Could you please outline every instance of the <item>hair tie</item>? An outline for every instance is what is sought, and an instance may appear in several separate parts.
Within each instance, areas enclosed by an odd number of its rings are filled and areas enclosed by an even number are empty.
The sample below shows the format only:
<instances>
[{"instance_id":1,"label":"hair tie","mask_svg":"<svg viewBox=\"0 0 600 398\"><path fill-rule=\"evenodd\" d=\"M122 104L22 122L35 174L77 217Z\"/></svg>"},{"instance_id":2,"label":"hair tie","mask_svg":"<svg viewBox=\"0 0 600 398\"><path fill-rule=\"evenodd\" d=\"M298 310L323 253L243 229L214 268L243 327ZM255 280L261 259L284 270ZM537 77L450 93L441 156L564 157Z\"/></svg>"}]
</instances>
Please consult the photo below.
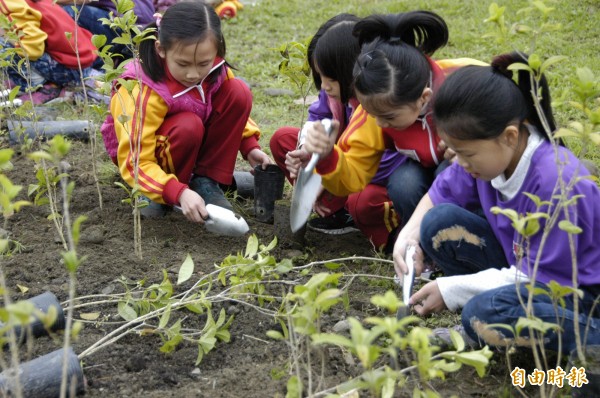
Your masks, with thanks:
<instances>
[{"instance_id":1,"label":"hair tie","mask_svg":"<svg viewBox=\"0 0 600 398\"><path fill-rule=\"evenodd\" d=\"M162 19L162 14L157 12L158 13L153 14L154 19L155 17L156 22L156 26L159 27Z\"/></svg>"}]
</instances>

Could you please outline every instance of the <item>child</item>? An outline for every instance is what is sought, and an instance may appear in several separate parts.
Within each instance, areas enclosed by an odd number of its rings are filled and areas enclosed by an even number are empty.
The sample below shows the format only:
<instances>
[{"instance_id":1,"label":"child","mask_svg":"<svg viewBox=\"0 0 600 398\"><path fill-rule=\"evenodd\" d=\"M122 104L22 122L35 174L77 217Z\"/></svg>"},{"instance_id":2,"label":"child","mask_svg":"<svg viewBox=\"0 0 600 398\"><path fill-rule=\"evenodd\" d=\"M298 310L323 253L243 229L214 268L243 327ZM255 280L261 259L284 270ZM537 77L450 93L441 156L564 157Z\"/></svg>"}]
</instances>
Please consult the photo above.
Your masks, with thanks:
<instances>
[{"instance_id":1,"label":"child","mask_svg":"<svg viewBox=\"0 0 600 398\"><path fill-rule=\"evenodd\" d=\"M433 93L442 83L449 68L465 62L476 62L472 59L436 63L428 57L435 51L445 45L448 39L448 29L442 18L432 12L416 11L401 14L369 16L357 23L353 32L363 46L354 68L354 91L360 104L335 146L318 123L307 130L306 151L319 153L322 159L317 166L317 172L323 176L322 184L329 191L338 196L361 192L349 198L347 206L356 224L372 241L376 247L391 250L398 225L408 220L419 200L425 193L433 180L436 168L443 167L443 151L432 120L430 102ZM401 154L400 164L387 179L376 184L373 179L385 149L390 149Z\"/></svg>"},{"instance_id":2,"label":"child","mask_svg":"<svg viewBox=\"0 0 600 398\"><path fill-rule=\"evenodd\" d=\"M62 5L65 11L82 27L96 35L104 35L107 40L107 44L111 44L111 53L115 54L115 63L119 63L124 59L128 59L132 57L130 49L124 44L116 43L112 43L114 39L120 37L121 33L117 30L102 22L101 19L109 19L111 14L118 16L115 0L56 0L56 3ZM136 22L140 27L148 24L152 22L155 11L153 0L135 0L133 6L133 12L137 18ZM99 69L102 65L101 59L93 66Z\"/></svg>"},{"instance_id":3,"label":"child","mask_svg":"<svg viewBox=\"0 0 600 398\"><path fill-rule=\"evenodd\" d=\"M309 107L308 121L312 122L326 118L336 120L340 123L339 132L343 131L358 103L352 89L352 69L360 50L359 40L352 35L352 31L359 18L350 14L339 14L326 21L318 30L311 40L307 50L307 57L312 73L315 86L320 91L318 100ZM344 234L356 230L352 218L344 207L347 197L336 196L324 190L314 205L314 209L321 217L308 220L308 228L328 234ZM272 137L270 143L271 152L275 160L291 182L296 176L301 164L310 158L310 153L303 149L296 149L304 138L298 136L300 128L286 126L277 130ZM383 156L378 175L383 179L388 175L399 160L399 153L390 151ZM390 222L395 222L394 214L390 214Z\"/></svg>"},{"instance_id":4,"label":"child","mask_svg":"<svg viewBox=\"0 0 600 398\"><path fill-rule=\"evenodd\" d=\"M512 72L507 69L513 62L527 62L521 54L513 53L497 57L491 67L471 66L463 68L449 77L437 94L433 111L442 140L456 153L456 162L438 177L399 236L394 248L395 271L400 275L406 271L404 256L407 245L421 245L415 257L417 275L422 268L423 252L437 263L447 275L427 284L410 298L416 312L423 315L447 308L454 310L463 306L462 324L468 336L474 339L481 337L489 344L530 344L528 331L521 332L524 339L517 339L504 328L485 330L485 324L505 324L514 326L519 318L527 316L522 303L527 302L529 293L525 283L534 280L537 287L547 291L546 284L552 281L581 289L584 294L578 303L581 338L591 315L586 344L600 344L600 306L592 314L593 302L600 293L600 252L595 238L600 232L600 191L581 162L565 147L552 145L547 135L555 129L550 103L550 94L546 80L542 79L539 87L533 91L527 71L519 71L517 85L512 79ZM558 351L562 337L562 352L568 352L575 347L575 331L573 321L573 295L566 296L564 310L553 304L547 295L537 292L533 298L533 315L548 323L562 322L561 331L552 330L543 337L546 348ZM539 218L540 230L525 240L515 229L507 216L492 214L493 206L512 210L521 215L543 212L557 217L554 227L543 237L546 218ZM557 226L561 220L569 220L583 231L571 236ZM538 116L531 92L541 96L542 119ZM539 209L529 195L536 195L544 203ZM577 273L572 272L573 257L576 257ZM557 189L562 183L571 185L565 190ZM558 196L562 194L566 196L559 205ZM567 199L573 202L563 207Z\"/></svg>"},{"instance_id":5,"label":"child","mask_svg":"<svg viewBox=\"0 0 600 398\"><path fill-rule=\"evenodd\" d=\"M58 97L63 87L81 85L83 80L92 74L92 65L97 57L96 50L91 41L91 33L85 29L78 27L62 8L50 0L0 0L0 7L2 11L14 25L15 40L0 37L0 45L17 49L17 56L6 70L13 84L20 86L21 92L26 93L19 98L24 101L31 101L37 105ZM19 65L20 59L26 57L31 68L26 68L26 62Z\"/></svg>"},{"instance_id":6,"label":"child","mask_svg":"<svg viewBox=\"0 0 600 398\"><path fill-rule=\"evenodd\" d=\"M157 40L144 40L140 46L141 60L129 63L121 79L142 80L141 86L135 83L131 96L125 86L115 81L115 92L111 100L110 113L102 127L102 133L108 153L119 167L122 177L130 186L134 186L137 174L139 188L150 200L163 204L180 206L184 215L191 221L202 223L208 216L204 204L213 204L232 209L218 184L231 184L238 149L252 167L261 164L264 169L271 161L258 144L259 130L249 117L252 101L250 90L244 82L234 77L225 59L225 41L221 31L220 20L212 8L201 2L182 2L174 5L148 27L157 28ZM160 207L152 206L156 212L145 212L148 216L161 215Z\"/></svg>"}]
</instances>

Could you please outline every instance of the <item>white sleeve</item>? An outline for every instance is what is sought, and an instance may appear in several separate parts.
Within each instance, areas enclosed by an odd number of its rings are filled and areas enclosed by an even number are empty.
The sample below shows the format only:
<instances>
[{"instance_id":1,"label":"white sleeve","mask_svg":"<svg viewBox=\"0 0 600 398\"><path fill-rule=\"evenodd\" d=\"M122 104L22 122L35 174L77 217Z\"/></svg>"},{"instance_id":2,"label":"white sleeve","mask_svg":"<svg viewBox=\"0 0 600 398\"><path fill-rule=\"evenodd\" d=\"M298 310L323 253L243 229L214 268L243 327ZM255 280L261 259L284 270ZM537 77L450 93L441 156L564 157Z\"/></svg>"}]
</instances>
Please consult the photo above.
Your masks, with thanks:
<instances>
[{"instance_id":1,"label":"white sleeve","mask_svg":"<svg viewBox=\"0 0 600 398\"><path fill-rule=\"evenodd\" d=\"M473 274L444 277L440 277L436 279L442 297L448 309L454 311L462 307L472 298L476 295L485 291L511 284L522 283L526 283L529 281L528 277L514 266L510 266L512 267L499 269L492 268Z\"/></svg>"}]
</instances>

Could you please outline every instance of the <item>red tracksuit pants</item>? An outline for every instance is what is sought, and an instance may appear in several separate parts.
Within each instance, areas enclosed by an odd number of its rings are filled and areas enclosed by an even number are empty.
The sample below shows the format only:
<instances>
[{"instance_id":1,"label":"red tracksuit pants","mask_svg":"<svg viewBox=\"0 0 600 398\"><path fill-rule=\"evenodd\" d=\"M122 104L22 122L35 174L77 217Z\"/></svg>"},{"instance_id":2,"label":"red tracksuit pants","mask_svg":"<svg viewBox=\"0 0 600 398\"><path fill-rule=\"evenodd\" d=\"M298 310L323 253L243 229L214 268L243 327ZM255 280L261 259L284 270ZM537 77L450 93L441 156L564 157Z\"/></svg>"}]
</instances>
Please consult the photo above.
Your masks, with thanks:
<instances>
[{"instance_id":1,"label":"red tracksuit pants","mask_svg":"<svg viewBox=\"0 0 600 398\"><path fill-rule=\"evenodd\" d=\"M345 206L352 216L356 225L364 235L368 237L377 249L384 248L387 243L390 233L396 229L400 223L399 217L393 208L392 202L388 196L386 187L373 184L369 184L362 192L352 194L347 197L338 197L326 191L317 199L334 212ZM293 127L282 127L275 132L270 141L270 147L274 160L284 172L288 180L292 183L285 165L285 155L296 148L297 140L300 129Z\"/></svg>"},{"instance_id":2,"label":"red tracksuit pants","mask_svg":"<svg viewBox=\"0 0 600 398\"><path fill-rule=\"evenodd\" d=\"M252 95L247 85L239 79L231 79L225 81L212 98L212 111L205 124L197 114L189 112L179 113L166 118L157 132L157 140L156 155L158 163L165 172L175 174L179 181L187 183L191 179L192 173L208 177L222 184L231 185L238 151L242 140L242 135L252 108Z\"/></svg>"},{"instance_id":3,"label":"red tracksuit pants","mask_svg":"<svg viewBox=\"0 0 600 398\"><path fill-rule=\"evenodd\" d=\"M276 131L271 138L270 143L270 147L272 155L276 163L284 173L289 182L293 185L293 182L287 169L285 163L285 158L287 153L296 149L298 136L300 129L295 127L285 126ZM328 191L324 191L317 200L321 205L329 209L330 209L330 215L343 208L346 202L347 197L341 197L335 196Z\"/></svg>"}]
</instances>

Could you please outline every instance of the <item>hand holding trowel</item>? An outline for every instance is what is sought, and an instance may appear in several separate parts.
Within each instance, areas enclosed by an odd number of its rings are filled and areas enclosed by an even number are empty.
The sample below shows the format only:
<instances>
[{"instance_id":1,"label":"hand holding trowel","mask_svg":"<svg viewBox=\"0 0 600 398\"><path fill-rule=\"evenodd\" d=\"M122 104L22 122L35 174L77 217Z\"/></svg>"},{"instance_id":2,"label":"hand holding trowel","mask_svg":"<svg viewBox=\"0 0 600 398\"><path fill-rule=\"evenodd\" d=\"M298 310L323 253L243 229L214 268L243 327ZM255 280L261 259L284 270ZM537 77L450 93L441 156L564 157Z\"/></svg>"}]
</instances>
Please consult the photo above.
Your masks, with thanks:
<instances>
[{"instance_id":1,"label":"hand holding trowel","mask_svg":"<svg viewBox=\"0 0 600 398\"><path fill-rule=\"evenodd\" d=\"M320 191L321 185L321 176L313 172L320 158L319 154L313 153L307 165L299 170L294 187L290 213L290 224L292 232L296 232L302 228L307 221L311 213L315 201ZM324 118L321 122L327 134L330 135L333 129L331 120Z\"/></svg>"},{"instance_id":2,"label":"hand holding trowel","mask_svg":"<svg viewBox=\"0 0 600 398\"><path fill-rule=\"evenodd\" d=\"M211 204L207 204L206 209L208 213L208 218L205 220L204 224L207 231L218 235L238 237L236 236L242 236L249 231L249 227L245 219L237 215L232 211L223 207L218 206ZM180 206L174 206L175 209L181 211Z\"/></svg>"}]
</instances>

